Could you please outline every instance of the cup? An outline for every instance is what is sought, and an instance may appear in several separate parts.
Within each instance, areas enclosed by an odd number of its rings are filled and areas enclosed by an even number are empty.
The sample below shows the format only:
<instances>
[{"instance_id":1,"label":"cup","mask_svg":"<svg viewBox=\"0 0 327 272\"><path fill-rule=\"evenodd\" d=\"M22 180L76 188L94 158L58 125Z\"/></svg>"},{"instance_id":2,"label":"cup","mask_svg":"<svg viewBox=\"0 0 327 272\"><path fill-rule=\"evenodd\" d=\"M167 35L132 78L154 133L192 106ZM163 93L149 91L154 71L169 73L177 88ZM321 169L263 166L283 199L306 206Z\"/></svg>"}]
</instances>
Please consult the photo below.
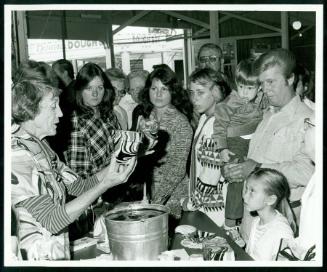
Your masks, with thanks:
<instances>
[{"instance_id":1,"label":"cup","mask_svg":"<svg viewBox=\"0 0 327 272\"><path fill-rule=\"evenodd\" d=\"M202 261L203 259L203 258L202 254L192 254L189 256L189 260L192 261Z\"/></svg>"},{"instance_id":2,"label":"cup","mask_svg":"<svg viewBox=\"0 0 327 272\"><path fill-rule=\"evenodd\" d=\"M139 120L139 124L138 127L139 131L143 132L147 140L146 146L148 151L149 150L151 149L155 146L158 132L159 128L159 121L153 118L149 119L145 119L142 115Z\"/></svg>"},{"instance_id":3,"label":"cup","mask_svg":"<svg viewBox=\"0 0 327 272\"><path fill-rule=\"evenodd\" d=\"M222 261L225 253L228 249L228 245L226 239L222 237L216 236L215 237L211 237L205 238L202 242L202 248L203 260L213 260Z\"/></svg>"},{"instance_id":4,"label":"cup","mask_svg":"<svg viewBox=\"0 0 327 272\"><path fill-rule=\"evenodd\" d=\"M156 137L157 134L159 129L159 123L157 119L153 118L146 119L142 115L139 120L139 130L145 133L149 134L149 136Z\"/></svg>"},{"instance_id":5,"label":"cup","mask_svg":"<svg viewBox=\"0 0 327 272\"><path fill-rule=\"evenodd\" d=\"M125 163L129 161L131 158L137 155L139 147L142 141L143 136L141 132L130 131L122 130L115 130L114 137L113 136L115 146L115 150L117 150L118 154L116 158L117 162L121 163Z\"/></svg>"}]
</instances>

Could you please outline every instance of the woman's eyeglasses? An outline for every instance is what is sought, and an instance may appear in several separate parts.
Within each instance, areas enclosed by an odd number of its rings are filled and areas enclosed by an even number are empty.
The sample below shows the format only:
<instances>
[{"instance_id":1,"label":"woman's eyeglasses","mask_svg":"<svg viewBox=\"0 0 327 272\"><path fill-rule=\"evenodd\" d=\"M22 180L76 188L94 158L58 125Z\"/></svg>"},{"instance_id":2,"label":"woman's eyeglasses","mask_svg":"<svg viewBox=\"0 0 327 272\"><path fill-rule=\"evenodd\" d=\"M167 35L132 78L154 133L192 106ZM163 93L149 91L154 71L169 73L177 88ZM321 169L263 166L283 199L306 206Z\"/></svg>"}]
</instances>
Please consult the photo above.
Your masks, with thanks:
<instances>
[{"instance_id":1,"label":"woman's eyeglasses","mask_svg":"<svg viewBox=\"0 0 327 272\"><path fill-rule=\"evenodd\" d=\"M200 63L205 63L207 62L214 63L218 60L220 60L220 57L214 56L216 55L213 55L209 56L201 56L199 59Z\"/></svg>"}]
</instances>

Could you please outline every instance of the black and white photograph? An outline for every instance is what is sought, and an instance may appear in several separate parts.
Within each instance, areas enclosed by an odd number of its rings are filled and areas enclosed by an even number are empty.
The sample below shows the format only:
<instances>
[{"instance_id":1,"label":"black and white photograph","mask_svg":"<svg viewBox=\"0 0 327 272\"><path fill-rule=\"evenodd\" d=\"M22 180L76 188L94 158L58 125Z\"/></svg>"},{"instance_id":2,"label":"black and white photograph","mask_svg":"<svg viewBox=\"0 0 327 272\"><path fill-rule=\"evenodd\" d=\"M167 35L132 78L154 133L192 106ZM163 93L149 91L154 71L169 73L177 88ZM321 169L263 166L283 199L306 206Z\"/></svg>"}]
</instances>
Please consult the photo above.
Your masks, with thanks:
<instances>
[{"instance_id":1,"label":"black and white photograph","mask_svg":"<svg viewBox=\"0 0 327 272\"><path fill-rule=\"evenodd\" d=\"M323 4L247 4L243 5L211 4L54 4L4 5L4 199L4 241L3 258L5 267L54 267L59 266L82 267L248 267L323 267Z\"/></svg>"}]
</instances>

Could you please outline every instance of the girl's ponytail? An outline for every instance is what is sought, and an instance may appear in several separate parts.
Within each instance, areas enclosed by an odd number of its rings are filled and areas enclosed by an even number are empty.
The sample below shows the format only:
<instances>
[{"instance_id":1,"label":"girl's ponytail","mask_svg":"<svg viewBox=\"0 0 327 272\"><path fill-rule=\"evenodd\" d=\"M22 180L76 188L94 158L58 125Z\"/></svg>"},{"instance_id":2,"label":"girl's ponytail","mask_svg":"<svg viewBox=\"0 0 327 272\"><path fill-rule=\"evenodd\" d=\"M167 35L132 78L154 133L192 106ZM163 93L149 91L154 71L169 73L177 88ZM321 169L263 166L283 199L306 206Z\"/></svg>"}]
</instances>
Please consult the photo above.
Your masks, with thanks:
<instances>
[{"instance_id":1,"label":"girl's ponytail","mask_svg":"<svg viewBox=\"0 0 327 272\"><path fill-rule=\"evenodd\" d=\"M276 195L277 199L273 207L278 210L288 220L289 224L295 234L297 229L293 212L288 201L290 194L290 188L286 177L280 172L274 169L264 168L260 168L254 172L249 175L254 177L259 178L265 183L265 192L269 195Z\"/></svg>"},{"instance_id":2,"label":"girl's ponytail","mask_svg":"<svg viewBox=\"0 0 327 272\"><path fill-rule=\"evenodd\" d=\"M285 197L281 199L277 207L276 207L279 212L283 215L285 216L289 223L289 224L295 234L297 231L297 226L295 220L294 214L290 206L288 199Z\"/></svg>"}]
</instances>

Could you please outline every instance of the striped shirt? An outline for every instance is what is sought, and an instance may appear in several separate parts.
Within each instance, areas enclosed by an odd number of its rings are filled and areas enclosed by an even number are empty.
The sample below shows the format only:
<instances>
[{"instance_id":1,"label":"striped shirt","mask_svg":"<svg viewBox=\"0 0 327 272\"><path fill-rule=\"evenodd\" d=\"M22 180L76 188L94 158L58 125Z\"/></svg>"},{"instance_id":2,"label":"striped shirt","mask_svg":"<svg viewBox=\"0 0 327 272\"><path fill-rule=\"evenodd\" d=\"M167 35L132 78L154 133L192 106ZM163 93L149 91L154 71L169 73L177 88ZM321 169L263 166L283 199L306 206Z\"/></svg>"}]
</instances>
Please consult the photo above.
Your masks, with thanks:
<instances>
[{"instance_id":1,"label":"striped shirt","mask_svg":"<svg viewBox=\"0 0 327 272\"><path fill-rule=\"evenodd\" d=\"M66 193L77 196L88 190L94 186L99 182L95 175L87 179L83 179L61 162L58 157L51 149L46 141L41 141L25 133L16 134L20 128L16 126L12 136L11 147L12 153L11 196L12 206L17 218L18 230L18 235L21 248L29 252L38 245L40 253L47 245L49 249L55 243L59 243L63 251L63 255L56 256L60 259L69 259L69 244L67 232L67 226L73 221L68 215L65 209L65 197Z\"/></svg>"}]
</instances>

